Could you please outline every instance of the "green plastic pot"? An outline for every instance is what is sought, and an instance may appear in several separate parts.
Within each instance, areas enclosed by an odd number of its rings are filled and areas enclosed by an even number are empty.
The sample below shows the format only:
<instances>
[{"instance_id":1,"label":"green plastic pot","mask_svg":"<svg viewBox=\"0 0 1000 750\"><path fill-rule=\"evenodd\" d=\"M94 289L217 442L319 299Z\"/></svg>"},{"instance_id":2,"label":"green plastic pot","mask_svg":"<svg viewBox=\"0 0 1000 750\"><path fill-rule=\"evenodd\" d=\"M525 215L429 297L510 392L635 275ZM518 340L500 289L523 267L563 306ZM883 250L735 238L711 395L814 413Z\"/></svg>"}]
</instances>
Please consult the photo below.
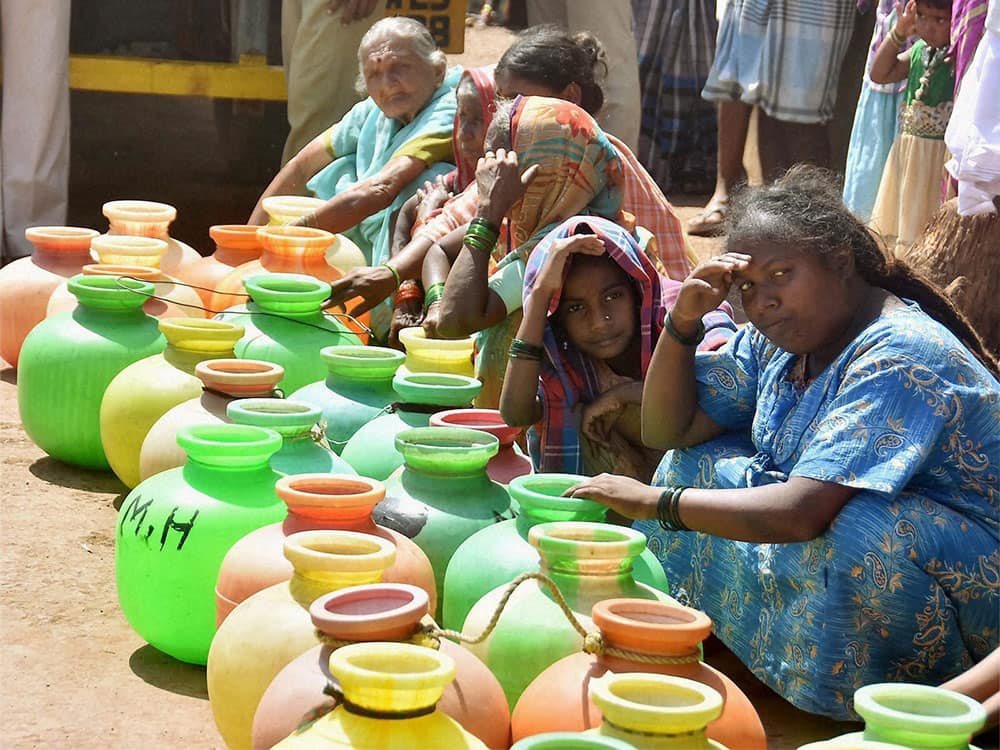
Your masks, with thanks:
<instances>
[{"instance_id":1,"label":"green plastic pot","mask_svg":"<svg viewBox=\"0 0 1000 750\"><path fill-rule=\"evenodd\" d=\"M392 381L397 402L359 429L348 441L340 455L361 475L384 481L403 464L403 455L396 449L395 436L406 429L428 426L432 414L447 408L469 405L483 387L479 380L465 376L452 374L422 373L396 374Z\"/></svg>"},{"instance_id":2,"label":"green plastic pot","mask_svg":"<svg viewBox=\"0 0 1000 750\"><path fill-rule=\"evenodd\" d=\"M326 378L295 391L291 396L294 400L315 405L321 409L326 425L326 435L332 449L338 454L342 452L347 442L360 428L380 415L385 408L398 399L392 385L394 375L404 360L403 352L383 347L351 346L344 345L327 347L321 350L320 355L327 368Z\"/></svg>"},{"instance_id":3,"label":"green plastic pot","mask_svg":"<svg viewBox=\"0 0 1000 750\"><path fill-rule=\"evenodd\" d=\"M375 521L412 539L427 555L434 570L437 590L442 591L446 571L455 550L472 535L512 516L510 497L506 488L488 477L486 470L487 463L497 452L499 443L496 437L479 431L457 428L426 427L401 431L395 438L395 445L403 457L404 465L386 481L386 498L372 511Z\"/></svg>"},{"instance_id":4,"label":"green plastic pot","mask_svg":"<svg viewBox=\"0 0 1000 750\"><path fill-rule=\"evenodd\" d=\"M142 308L148 296L155 292L152 284L134 280L76 275L69 280L68 287L80 303L74 311L54 316L39 323L26 337L20 353L18 372L18 406L23 427L32 441L53 458L86 468L105 470L110 467L101 442L100 409L105 390L117 374L133 363L162 351L167 343L159 330L157 320L144 314Z\"/></svg>"},{"instance_id":5,"label":"green plastic pot","mask_svg":"<svg viewBox=\"0 0 1000 750\"><path fill-rule=\"evenodd\" d=\"M634 746L621 740L588 734L568 732L554 732L537 735L523 739L511 746L510 750L635 750Z\"/></svg>"},{"instance_id":6,"label":"green plastic pot","mask_svg":"<svg viewBox=\"0 0 1000 750\"><path fill-rule=\"evenodd\" d=\"M567 474L535 474L517 477L510 482L508 489L518 511L517 518L482 529L460 545L452 557L444 579L442 621L446 628L461 629L469 612L478 600L495 588L509 582L521 574L539 569L539 554L528 540L530 529L540 523L560 521L579 521L604 522L608 508L595 501L561 496L567 489L583 481L585 477ZM661 565L651 551L644 549L633 565L636 580L667 593L667 581ZM490 560L490 565L482 565L481 560Z\"/></svg>"},{"instance_id":7,"label":"green plastic pot","mask_svg":"<svg viewBox=\"0 0 1000 750\"><path fill-rule=\"evenodd\" d=\"M283 519L287 509L274 490L279 475L270 468L268 461L281 445L281 436L272 430L242 425L221 424L183 427L176 438L189 457L184 467L166 470L142 482L124 499L118 518L115 549L116 582L121 609L132 628L148 643L178 660L205 665L215 629L216 613L214 589L221 562L231 546L249 532Z\"/></svg>"},{"instance_id":8,"label":"green plastic pot","mask_svg":"<svg viewBox=\"0 0 1000 750\"><path fill-rule=\"evenodd\" d=\"M283 439L282 446L270 459L271 468L282 476L313 473L356 474L355 470L345 461L329 449L319 425L323 416L321 410L315 406L291 400L272 398L256 398L235 400L227 406L227 415L233 423L256 426L271 429L279 433Z\"/></svg>"},{"instance_id":9,"label":"green plastic pot","mask_svg":"<svg viewBox=\"0 0 1000 750\"><path fill-rule=\"evenodd\" d=\"M328 283L300 274L263 274L246 278L243 283L252 301L219 313L216 319L244 326L246 333L234 348L238 358L263 360L282 365L286 374L280 385L287 394L325 377L326 367L320 355L321 348L334 345L361 344L360 339L335 317L323 313L322 304L329 297L331 288Z\"/></svg>"}]
</instances>

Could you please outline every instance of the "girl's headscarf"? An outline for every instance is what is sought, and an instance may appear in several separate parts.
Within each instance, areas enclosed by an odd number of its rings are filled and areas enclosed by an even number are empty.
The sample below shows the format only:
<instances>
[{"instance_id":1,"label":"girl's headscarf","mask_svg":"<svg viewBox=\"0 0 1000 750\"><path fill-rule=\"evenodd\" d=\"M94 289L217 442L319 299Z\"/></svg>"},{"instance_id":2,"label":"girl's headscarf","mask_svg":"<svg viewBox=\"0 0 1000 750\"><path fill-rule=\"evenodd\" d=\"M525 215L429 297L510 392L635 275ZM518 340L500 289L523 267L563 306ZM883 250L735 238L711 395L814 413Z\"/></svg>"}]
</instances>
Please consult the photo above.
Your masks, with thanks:
<instances>
[{"instance_id":1,"label":"girl's headscarf","mask_svg":"<svg viewBox=\"0 0 1000 750\"><path fill-rule=\"evenodd\" d=\"M559 294L553 296L543 342L545 353L540 373L539 394L544 408L535 459L537 471L580 473L584 470L576 410L579 405L593 401L601 393L593 361L571 345L557 340L551 319L559 304ZM576 216L562 223L540 241L527 262L524 281L525 299L533 288L556 240L579 234L596 234L603 242L609 256L632 280L638 299L641 374L644 379L654 349L661 333L666 312L675 300L681 284L661 277L630 232L613 222L596 216ZM731 317L723 308L705 315L706 337L698 349L709 350L722 345L736 329Z\"/></svg>"},{"instance_id":2,"label":"girl's headscarf","mask_svg":"<svg viewBox=\"0 0 1000 750\"><path fill-rule=\"evenodd\" d=\"M493 74L495 65L465 69L456 90L460 89L466 78L470 80L477 91L483 114L484 132L489 128L496 110L496 94ZM456 112L453 134L453 150L456 160L456 169L446 176L451 191L456 194L461 192L474 181L477 164L477 160L462 157L459 145L459 120Z\"/></svg>"},{"instance_id":3,"label":"girl's headscarf","mask_svg":"<svg viewBox=\"0 0 1000 750\"><path fill-rule=\"evenodd\" d=\"M580 214L591 214L617 220L621 215L624 179L622 163L617 151L591 116L578 106L560 99L533 96L518 97L512 110L510 131L512 148L517 152L522 172L534 164L542 165L539 172L510 214L511 247L526 261L535 246L555 224Z\"/></svg>"}]
</instances>

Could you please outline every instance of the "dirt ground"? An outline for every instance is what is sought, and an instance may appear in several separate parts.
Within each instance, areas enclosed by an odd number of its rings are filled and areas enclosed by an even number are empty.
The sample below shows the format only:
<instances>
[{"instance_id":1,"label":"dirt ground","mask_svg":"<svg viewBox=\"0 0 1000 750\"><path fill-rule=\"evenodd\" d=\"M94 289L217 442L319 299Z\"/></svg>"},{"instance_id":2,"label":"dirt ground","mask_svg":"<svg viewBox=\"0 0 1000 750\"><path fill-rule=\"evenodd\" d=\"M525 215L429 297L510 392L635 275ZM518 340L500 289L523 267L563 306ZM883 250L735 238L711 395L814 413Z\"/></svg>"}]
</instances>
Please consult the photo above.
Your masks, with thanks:
<instances>
[{"instance_id":1,"label":"dirt ground","mask_svg":"<svg viewBox=\"0 0 1000 750\"><path fill-rule=\"evenodd\" d=\"M0 361L0 437L2 441L0 525L0 638L0 745L4 748L74 747L80 750L115 748L222 748L208 705L204 669L179 663L143 643L130 629L118 609L114 580L114 527L124 488L113 476L76 469L46 457L25 435L18 421L15 372ZM206 251L209 224L243 221L262 185L259 179L230 178L219 154L196 145L214 136L211 102L73 92L74 123L70 223L105 228L99 204L115 197L143 197L175 203L182 210L173 234ZM773 748L784 749L853 729L796 711L752 676L724 649L709 656L709 661L735 679L748 693L762 715ZM490 29L475 32L466 47L471 52L455 61L473 63L495 59L509 42L509 31ZM705 196L673 196L682 217L690 216ZM695 246L702 257L714 253L719 241L697 240ZM164 120L183 120L183 128L157 130ZM170 157L149 158L151 144Z\"/></svg>"}]
</instances>

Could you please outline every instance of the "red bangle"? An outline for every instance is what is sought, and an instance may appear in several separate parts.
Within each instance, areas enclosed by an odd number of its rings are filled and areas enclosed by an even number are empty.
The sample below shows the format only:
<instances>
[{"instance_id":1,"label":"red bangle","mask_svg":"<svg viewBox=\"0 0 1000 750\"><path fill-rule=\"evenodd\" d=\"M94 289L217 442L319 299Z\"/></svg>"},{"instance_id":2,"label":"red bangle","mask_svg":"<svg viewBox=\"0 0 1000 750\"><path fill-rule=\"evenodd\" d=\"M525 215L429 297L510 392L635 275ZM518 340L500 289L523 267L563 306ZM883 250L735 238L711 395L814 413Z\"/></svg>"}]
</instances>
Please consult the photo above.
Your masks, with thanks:
<instances>
[{"instance_id":1,"label":"red bangle","mask_svg":"<svg viewBox=\"0 0 1000 750\"><path fill-rule=\"evenodd\" d=\"M401 303L413 300L419 300L423 302L424 293L419 283L412 280L403 282L394 296L394 306L398 307Z\"/></svg>"}]
</instances>

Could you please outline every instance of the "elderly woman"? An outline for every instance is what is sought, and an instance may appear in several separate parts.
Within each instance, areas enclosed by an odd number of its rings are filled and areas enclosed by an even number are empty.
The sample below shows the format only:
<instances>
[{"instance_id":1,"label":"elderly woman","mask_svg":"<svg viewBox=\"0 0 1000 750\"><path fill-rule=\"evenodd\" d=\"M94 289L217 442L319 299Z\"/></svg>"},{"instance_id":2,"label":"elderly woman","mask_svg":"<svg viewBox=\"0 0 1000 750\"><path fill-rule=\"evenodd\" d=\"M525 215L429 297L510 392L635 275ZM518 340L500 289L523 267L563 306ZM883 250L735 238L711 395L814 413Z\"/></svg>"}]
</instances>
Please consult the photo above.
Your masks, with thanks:
<instances>
[{"instance_id":1,"label":"elderly woman","mask_svg":"<svg viewBox=\"0 0 1000 750\"><path fill-rule=\"evenodd\" d=\"M327 201L323 207L301 219L298 223L348 235L362 249L370 263L377 265L387 261L390 217L425 181L452 170L452 131L456 107L454 91L461 72L460 68L447 69L446 59L422 23L406 18L387 18L375 23L362 39L358 52L360 73L359 85L369 97L358 104L338 123L312 141L286 164L261 196L249 220L253 225L267 222L261 200L275 194L303 194L307 191Z\"/></svg>"}]
</instances>

